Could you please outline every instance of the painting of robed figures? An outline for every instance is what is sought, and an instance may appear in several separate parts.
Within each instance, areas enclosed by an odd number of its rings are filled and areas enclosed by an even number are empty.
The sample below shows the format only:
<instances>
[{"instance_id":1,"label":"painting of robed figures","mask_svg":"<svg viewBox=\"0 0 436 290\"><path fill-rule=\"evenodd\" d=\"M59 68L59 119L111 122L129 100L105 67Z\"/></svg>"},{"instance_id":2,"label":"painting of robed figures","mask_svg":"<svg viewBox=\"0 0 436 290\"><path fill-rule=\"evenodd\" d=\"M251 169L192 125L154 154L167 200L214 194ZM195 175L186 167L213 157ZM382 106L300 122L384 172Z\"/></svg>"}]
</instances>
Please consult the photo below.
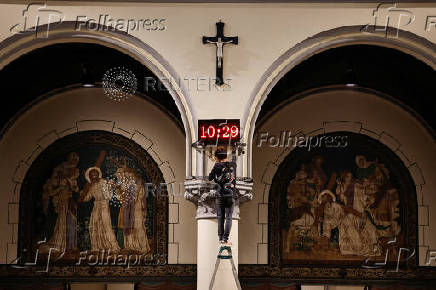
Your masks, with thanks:
<instances>
[{"instance_id":1,"label":"painting of robed figures","mask_svg":"<svg viewBox=\"0 0 436 290\"><path fill-rule=\"evenodd\" d=\"M280 239L282 263L289 264L307 263L312 264L329 264L336 263L348 265L357 265L369 260L376 261L396 261L400 247L414 249L416 236L413 218L406 218L416 215L416 198L413 181L399 158L384 145L365 136L349 133L343 133L348 135L348 147L335 148L321 147L310 151L300 148L293 150L281 165L273 182L272 191L273 206L278 208L277 224L280 228ZM407 206L403 200L411 200Z\"/></svg>"},{"instance_id":2,"label":"painting of robed figures","mask_svg":"<svg viewBox=\"0 0 436 290\"><path fill-rule=\"evenodd\" d=\"M79 142L75 145L70 143L70 150L60 155L58 151L45 153L52 158L44 158L41 166L36 166L24 190L32 189L32 196L26 203L23 199L23 209L29 207L34 227L26 229L23 223L21 233L29 235L33 243L21 243L25 246L38 251L41 255L48 254L51 248L62 255L64 261L76 262L79 253L84 251L120 254L152 254L155 245L156 225L155 214L156 206L155 195L146 193L146 183L152 179L156 180L159 174L151 158L147 160L152 168L144 168L144 160L140 161L131 153L119 146L96 142Z\"/></svg>"}]
</instances>

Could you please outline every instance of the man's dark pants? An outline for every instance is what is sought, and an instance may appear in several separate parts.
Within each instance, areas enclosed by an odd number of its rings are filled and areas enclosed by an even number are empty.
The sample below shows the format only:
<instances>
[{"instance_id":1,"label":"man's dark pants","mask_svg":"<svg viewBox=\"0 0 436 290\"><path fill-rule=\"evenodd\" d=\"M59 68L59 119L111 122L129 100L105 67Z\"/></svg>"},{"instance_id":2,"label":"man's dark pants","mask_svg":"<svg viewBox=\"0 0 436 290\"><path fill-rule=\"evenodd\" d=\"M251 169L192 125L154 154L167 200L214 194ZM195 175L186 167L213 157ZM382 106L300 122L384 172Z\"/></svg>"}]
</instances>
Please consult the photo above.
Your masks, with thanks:
<instances>
[{"instance_id":1,"label":"man's dark pants","mask_svg":"<svg viewBox=\"0 0 436 290\"><path fill-rule=\"evenodd\" d=\"M227 191L225 194L218 192L216 200L216 206L218 222L218 232L219 240L222 241L222 240L226 241L228 240L232 224L233 205L234 203L232 193L228 194ZM225 219L225 225L223 224Z\"/></svg>"}]
</instances>

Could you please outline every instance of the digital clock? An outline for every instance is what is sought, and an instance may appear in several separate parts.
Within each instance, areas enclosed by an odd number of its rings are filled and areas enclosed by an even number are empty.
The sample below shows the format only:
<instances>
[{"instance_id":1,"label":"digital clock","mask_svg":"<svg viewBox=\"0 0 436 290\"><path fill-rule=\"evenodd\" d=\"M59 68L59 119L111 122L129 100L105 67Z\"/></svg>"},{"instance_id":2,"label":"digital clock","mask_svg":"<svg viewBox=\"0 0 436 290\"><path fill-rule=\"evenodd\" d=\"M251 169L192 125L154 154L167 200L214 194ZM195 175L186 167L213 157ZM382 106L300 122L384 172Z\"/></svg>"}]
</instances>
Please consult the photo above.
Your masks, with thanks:
<instances>
[{"instance_id":1,"label":"digital clock","mask_svg":"<svg viewBox=\"0 0 436 290\"><path fill-rule=\"evenodd\" d=\"M240 119L212 119L210 120L198 120L198 140L203 142L206 145L230 145L235 143L240 140Z\"/></svg>"}]
</instances>

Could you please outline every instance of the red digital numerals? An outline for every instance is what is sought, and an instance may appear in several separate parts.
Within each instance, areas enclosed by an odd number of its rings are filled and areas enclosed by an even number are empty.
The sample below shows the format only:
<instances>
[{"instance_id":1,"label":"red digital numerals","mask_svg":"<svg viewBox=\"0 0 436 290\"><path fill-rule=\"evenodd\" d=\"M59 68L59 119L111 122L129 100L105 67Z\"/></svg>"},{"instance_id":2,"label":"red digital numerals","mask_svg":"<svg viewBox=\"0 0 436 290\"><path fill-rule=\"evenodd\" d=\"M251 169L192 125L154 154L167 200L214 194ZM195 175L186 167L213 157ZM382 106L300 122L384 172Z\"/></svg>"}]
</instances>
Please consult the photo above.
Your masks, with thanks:
<instances>
[{"instance_id":1,"label":"red digital numerals","mask_svg":"<svg viewBox=\"0 0 436 290\"><path fill-rule=\"evenodd\" d=\"M219 120L207 120L203 121L199 121L199 139L205 141L210 144L216 142L220 143L232 141L238 141L240 136L239 122L231 122L231 123Z\"/></svg>"}]
</instances>

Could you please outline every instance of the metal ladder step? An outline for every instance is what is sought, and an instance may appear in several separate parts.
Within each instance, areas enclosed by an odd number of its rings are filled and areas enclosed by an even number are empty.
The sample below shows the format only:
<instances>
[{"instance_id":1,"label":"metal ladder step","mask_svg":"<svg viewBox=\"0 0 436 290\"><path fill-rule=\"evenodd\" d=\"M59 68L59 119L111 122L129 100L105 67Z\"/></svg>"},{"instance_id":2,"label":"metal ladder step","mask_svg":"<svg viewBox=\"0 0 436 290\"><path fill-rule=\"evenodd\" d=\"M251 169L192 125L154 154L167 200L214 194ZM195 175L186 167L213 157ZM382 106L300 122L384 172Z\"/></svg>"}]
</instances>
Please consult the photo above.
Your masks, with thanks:
<instances>
[{"instance_id":1,"label":"metal ladder step","mask_svg":"<svg viewBox=\"0 0 436 290\"><path fill-rule=\"evenodd\" d=\"M232 251L230 246L221 246L218 253L215 266L215 269L212 276L209 288L209 290L213 290L213 286L215 281L216 276L221 260L224 260L229 259L231 263L232 267L232 270L235 281L238 288L238 290L241 290L241 286L238 278L238 274L236 269L232 255ZM223 254L224 251L227 251L227 255Z\"/></svg>"}]
</instances>

